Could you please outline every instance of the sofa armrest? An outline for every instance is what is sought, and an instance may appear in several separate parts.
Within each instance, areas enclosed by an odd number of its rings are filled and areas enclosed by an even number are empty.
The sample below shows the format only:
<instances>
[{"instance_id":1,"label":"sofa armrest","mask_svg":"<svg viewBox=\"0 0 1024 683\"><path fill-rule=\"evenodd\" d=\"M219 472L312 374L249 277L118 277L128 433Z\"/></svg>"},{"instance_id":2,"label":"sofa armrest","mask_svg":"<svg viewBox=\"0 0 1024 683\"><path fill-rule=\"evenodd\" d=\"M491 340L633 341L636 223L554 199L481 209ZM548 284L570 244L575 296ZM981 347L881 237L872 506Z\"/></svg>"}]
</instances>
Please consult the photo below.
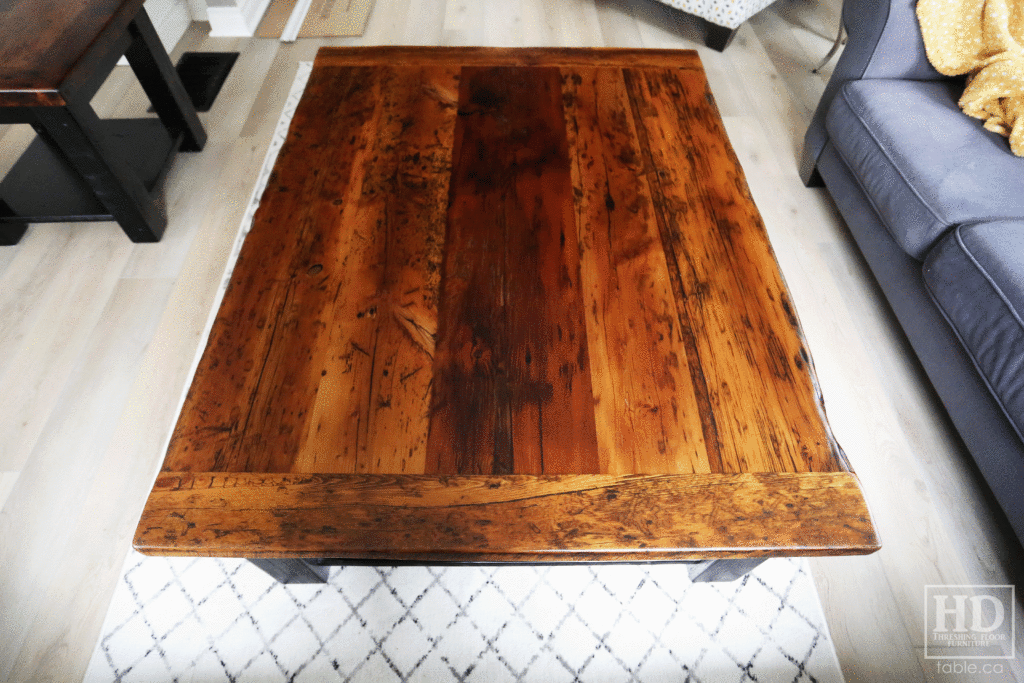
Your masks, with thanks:
<instances>
[{"instance_id":1,"label":"sofa armrest","mask_svg":"<svg viewBox=\"0 0 1024 683\"><path fill-rule=\"evenodd\" d=\"M807 186L813 183L817 161L826 142L825 116L838 90L846 81L864 79L893 79L930 80L945 79L928 63L916 14L916 0L845 0L842 20L850 37L820 100L807 132L800 167L801 178Z\"/></svg>"}]
</instances>

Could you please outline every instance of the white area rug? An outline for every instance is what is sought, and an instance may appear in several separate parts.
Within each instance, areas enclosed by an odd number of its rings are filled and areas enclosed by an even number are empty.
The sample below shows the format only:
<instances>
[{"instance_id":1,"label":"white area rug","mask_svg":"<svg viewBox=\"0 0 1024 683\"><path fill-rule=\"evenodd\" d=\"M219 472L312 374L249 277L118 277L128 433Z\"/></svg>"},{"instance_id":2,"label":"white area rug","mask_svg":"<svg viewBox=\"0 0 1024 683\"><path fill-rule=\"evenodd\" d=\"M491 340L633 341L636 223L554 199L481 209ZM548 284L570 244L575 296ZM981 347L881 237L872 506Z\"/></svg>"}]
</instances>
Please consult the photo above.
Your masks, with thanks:
<instances>
[{"instance_id":1,"label":"white area rug","mask_svg":"<svg viewBox=\"0 0 1024 683\"><path fill-rule=\"evenodd\" d=\"M86 675L86 683L128 682L301 681L544 682L791 682L843 680L805 560L772 559L733 583L692 584L681 565L588 565L525 567L335 567L328 584L283 586L244 560L146 558L134 552L129 554ZM311 69L311 63L303 61L277 127L225 273L226 283Z\"/></svg>"},{"instance_id":2,"label":"white area rug","mask_svg":"<svg viewBox=\"0 0 1024 683\"><path fill-rule=\"evenodd\" d=\"M814 587L803 560L771 559L737 582L691 584L682 565L606 565L470 567L338 567L326 585L281 585L244 560L146 558L134 552L129 556L85 679L87 683L118 681L260 681L473 682L536 681L545 683L643 681L765 682L842 681Z\"/></svg>"}]
</instances>

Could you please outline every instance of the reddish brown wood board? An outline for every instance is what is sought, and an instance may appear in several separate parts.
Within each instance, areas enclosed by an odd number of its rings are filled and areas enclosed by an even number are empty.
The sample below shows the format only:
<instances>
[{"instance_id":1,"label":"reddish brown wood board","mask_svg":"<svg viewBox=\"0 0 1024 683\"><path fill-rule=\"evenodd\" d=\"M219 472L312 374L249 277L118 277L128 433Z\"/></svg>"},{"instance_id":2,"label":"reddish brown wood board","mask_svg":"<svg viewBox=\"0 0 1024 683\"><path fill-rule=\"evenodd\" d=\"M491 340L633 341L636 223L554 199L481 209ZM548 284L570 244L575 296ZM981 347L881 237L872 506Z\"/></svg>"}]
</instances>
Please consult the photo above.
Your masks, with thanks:
<instances>
[{"instance_id":1,"label":"reddish brown wood board","mask_svg":"<svg viewBox=\"0 0 1024 683\"><path fill-rule=\"evenodd\" d=\"M150 554L209 555L212 547L220 557L337 557L367 560L526 562L687 560L788 554L804 556L866 553L878 548L870 518L863 513L859 485L852 473L796 474L682 475L428 476L422 475L241 475L175 473L159 476L136 539L136 549Z\"/></svg>"}]
</instances>

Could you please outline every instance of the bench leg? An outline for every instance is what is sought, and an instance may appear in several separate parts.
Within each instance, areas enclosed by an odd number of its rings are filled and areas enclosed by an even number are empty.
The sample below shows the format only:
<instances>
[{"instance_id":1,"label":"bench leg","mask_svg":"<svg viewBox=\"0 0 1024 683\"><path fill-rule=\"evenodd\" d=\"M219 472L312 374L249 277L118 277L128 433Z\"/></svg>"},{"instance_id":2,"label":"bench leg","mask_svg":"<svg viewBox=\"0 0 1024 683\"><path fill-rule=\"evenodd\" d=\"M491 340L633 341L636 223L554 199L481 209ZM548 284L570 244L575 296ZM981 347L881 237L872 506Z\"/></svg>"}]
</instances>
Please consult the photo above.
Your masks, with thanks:
<instances>
[{"instance_id":1,"label":"bench leg","mask_svg":"<svg viewBox=\"0 0 1024 683\"><path fill-rule=\"evenodd\" d=\"M34 130L54 149L59 150L71 166L88 182L100 203L106 208L133 242L158 242L168 223L162 209L124 159L105 148L98 133L100 121L89 104L68 102L64 107L36 107L32 109Z\"/></svg>"},{"instance_id":2,"label":"bench leg","mask_svg":"<svg viewBox=\"0 0 1024 683\"><path fill-rule=\"evenodd\" d=\"M11 246L18 243L27 230L27 223L19 222L2 222L0 225L0 246ZM0 217L15 217L16 215L6 202L0 199Z\"/></svg>"},{"instance_id":3,"label":"bench leg","mask_svg":"<svg viewBox=\"0 0 1024 683\"><path fill-rule=\"evenodd\" d=\"M281 583L288 584L304 584L327 583L330 567L314 564L307 560L284 558L261 558L248 560L253 564Z\"/></svg>"},{"instance_id":4,"label":"bench leg","mask_svg":"<svg viewBox=\"0 0 1024 683\"><path fill-rule=\"evenodd\" d=\"M741 558L737 559L725 559L696 562L688 565L687 569L692 582L733 581L743 576L764 562L766 558Z\"/></svg>"},{"instance_id":5,"label":"bench leg","mask_svg":"<svg viewBox=\"0 0 1024 683\"><path fill-rule=\"evenodd\" d=\"M184 136L180 151L201 151L205 145L207 137L190 98L159 39L149 17L144 8L141 8L128 28L133 40L125 56L162 122L174 139L180 134Z\"/></svg>"}]
</instances>

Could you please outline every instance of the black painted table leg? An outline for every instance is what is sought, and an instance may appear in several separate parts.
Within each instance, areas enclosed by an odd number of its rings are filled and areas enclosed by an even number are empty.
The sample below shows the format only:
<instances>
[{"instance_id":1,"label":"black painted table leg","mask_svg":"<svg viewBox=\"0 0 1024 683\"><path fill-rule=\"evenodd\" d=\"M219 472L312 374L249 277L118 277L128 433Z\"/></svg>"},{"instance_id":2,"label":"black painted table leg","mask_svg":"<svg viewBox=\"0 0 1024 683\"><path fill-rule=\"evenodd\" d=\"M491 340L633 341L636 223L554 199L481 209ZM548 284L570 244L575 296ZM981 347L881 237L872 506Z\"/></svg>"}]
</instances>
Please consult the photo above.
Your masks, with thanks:
<instances>
[{"instance_id":1,"label":"black painted table leg","mask_svg":"<svg viewBox=\"0 0 1024 683\"><path fill-rule=\"evenodd\" d=\"M99 134L99 119L89 105L67 103L65 107L38 107L31 109L35 120L32 125L40 136L47 140L51 147L60 150L68 162L90 185L99 201L110 213L133 242L158 242L168 222L160 206L149 193L141 180L128 166L126 161L101 144Z\"/></svg>"},{"instance_id":2,"label":"black painted table leg","mask_svg":"<svg viewBox=\"0 0 1024 683\"><path fill-rule=\"evenodd\" d=\"M128 28L133 40L125 55L159 117L173 137L184 134L181 151L199 151L205 146L206 134L188 94L160 41L145 9L141 9Z\"/></svg>"},{"instance_id":3,"label":"black painted table leg","mask_svg":"<svg viewBox=\"0 0 1024 683\"><path fill-rule=\"evenodd\" d=\"M329 573L329 567L316 564L300 559L290 559L272 558L270 559L250 559L250 562L261 569L281 583L288 584L305 584L326 583Z\"/></svg>"},{"instance_id":4,"label":"black painted table leg","mask_svg":"<svg viewBox=\"0 0 1024 683\"><path fill-rule=\"evenodd\" d=\"M692 563L687 567L691 581L695 582L730 581L735 580L750 572L768 558L740 558L738 559L728 559L712 560Z\"/></svg>"},{"instance_id":5,"label":"black painted table leg","mask_svg":"<svg viewBox=\"0 0 1024 683\"><path fill-rule=\"evenodd\" d=\"M739 28L732 29L704 20L705 30L705 42L706 46L717 51L722 52L731 43Z\"/></svg>"},{"instance_id":6,"label":"black painted table leg","mask_svg":"<svg viewBox=\"0 0 1024 683\"><path fill-rule=\"evenodd\" d=\"M9 246L17 244L27 230L27 223L21 222L0 222L0 246ZM16 217L15 212L0 198L0 217Z\"/></svg>"}]
</instances>

